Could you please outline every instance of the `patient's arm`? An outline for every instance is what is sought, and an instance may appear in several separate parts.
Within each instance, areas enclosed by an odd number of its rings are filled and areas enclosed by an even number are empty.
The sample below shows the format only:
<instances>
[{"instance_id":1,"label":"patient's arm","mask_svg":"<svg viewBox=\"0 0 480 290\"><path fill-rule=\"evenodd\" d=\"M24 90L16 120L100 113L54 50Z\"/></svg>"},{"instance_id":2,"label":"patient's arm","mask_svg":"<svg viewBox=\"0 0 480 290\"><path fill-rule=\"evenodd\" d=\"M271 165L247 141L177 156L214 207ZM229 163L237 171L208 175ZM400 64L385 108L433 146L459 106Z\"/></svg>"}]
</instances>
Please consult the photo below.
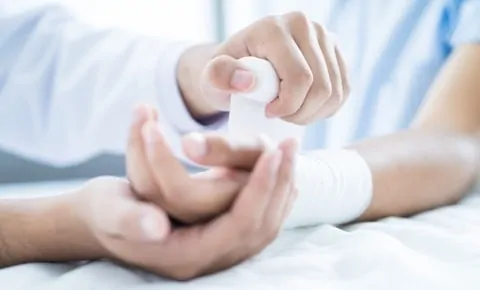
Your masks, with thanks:
<instances>
[{"instance_id":1,"label":"patient's arm","mask_svg":"<svg viewBox=\"0 0 480 290\"><path fill-rule=\"evenodd\" d=\"M11 200L7 199L0 199L0 268L21 263L40 261L44 262L55 261L67 261L100 258L102 251L97 242L93 240L87 230L79 221L71 209L70 202L71 194L45 198Z\"/></svg>"},{"instance_id":2,"label":"patient's arm","mask_svg":"<svg viewBox=\"0 0 480 290\"><path fill-rule=\"evenodd\" d=\"M362 220L370 220L390 216L400 216L407 215L455 202L465 194L473 180L480 164L480 149L478 139L468 135L451 132L440 132L416 130L412 129L394 135L366 140L349 147L357 150L362 157L366 160L372 172L373 182L373 195L371 204L361 217Z\"/></svg>"},{"instance_id":3,"label":"patient's arm","mask_svg":"<svg viewBox=\"0 0 480 290\"><path fill-rule=\"evenodd\" d=\"M467 191L477 174L480 163L480 139L476 136L480 129L480 50L480 46L469 45L458 48L437 78L429 93L428 101L422 109L410 129L387 136L367 139L347 147L357 150L369 165L373 176L373 196L371 204L361 217L362 221L397 215L401 216L415 213L443 205L449 204L461 198ZM240 154L230 154L233 150L223 138L206 136L211 152L215 150L216 154L200 157L185 152L195 162L206 165L239 166L246 168L250 167L256 158L254 152L243 152L249 158L241 158Z\"/></svg>"},{"instance_id":4,"label":"patient's arm","mask_svg":"<svg viewBox=\"0 0 480 290\"><path fill-rule=\"evenodd\" d=\"M367 140L351 146L358 150L371 166L374 178L374 195L372 204L363 216L363 220L392 215L404 215L451 203L459 199L468 189L477 174L480 163L480 142L477 134L480 130L480 45L467 45L457 49L436 79L429 92L428 100L413 123L410 130L387 137Z\"/></svg>"},{"instance_id":5,"label":"patient's arm","mask_svg":"<svg viewBox=\"0 0 480 290\"><path fill-rule=\"evenodd\" d=\"M480 163L480 143L476 133L480 131L480 46L470 45L458 48L438 76L429 92L428 100L409 130L389 136L369 139L350 146L363 156L372 170L374 191L371 205L360 219L368 220L395 215L407 215L454 202L467 192L477 174Z\"/></svg>"}]
</instances>

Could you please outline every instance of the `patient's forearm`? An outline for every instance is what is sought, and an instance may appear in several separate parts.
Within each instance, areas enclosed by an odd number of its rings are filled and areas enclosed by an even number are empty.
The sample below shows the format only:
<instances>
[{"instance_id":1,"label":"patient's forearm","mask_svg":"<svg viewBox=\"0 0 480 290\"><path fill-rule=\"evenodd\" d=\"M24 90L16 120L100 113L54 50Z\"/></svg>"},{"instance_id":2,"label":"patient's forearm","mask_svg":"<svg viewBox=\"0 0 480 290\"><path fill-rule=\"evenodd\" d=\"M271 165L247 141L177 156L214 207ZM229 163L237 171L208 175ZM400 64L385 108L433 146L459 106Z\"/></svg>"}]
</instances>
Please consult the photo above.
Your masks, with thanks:
<instances>
[{"instance_id":1,"label":"patient's forearm","mask_svg":"<svg viewBox=\"0 0 480 290\"><path fill-rule=\"evenodd\" d=\"M480 150L478 140L467 135L457 135L446 133L437 133L411 130L389 136L369 139L348 147L357 150L371 168L373 179L373 196L371 204L361 217L361 220L371 220L394 215L403 216L455 202L464 195L475 178L480 162Z\"/></svg>"},{"instance_id":2,"label":"patient's forearm","mask_svg":"<svg viewBox=\"0 0 480 290\"><path fill-rule=\"evenodd\" d=\"M0 199L0 268L28 262L58 262L100 258L102 251L95 241L91 237L84 225L78 221L72 209L69 194L59 196L34 199L20 199L16 200Z\"/></svg>"}]
</instances>

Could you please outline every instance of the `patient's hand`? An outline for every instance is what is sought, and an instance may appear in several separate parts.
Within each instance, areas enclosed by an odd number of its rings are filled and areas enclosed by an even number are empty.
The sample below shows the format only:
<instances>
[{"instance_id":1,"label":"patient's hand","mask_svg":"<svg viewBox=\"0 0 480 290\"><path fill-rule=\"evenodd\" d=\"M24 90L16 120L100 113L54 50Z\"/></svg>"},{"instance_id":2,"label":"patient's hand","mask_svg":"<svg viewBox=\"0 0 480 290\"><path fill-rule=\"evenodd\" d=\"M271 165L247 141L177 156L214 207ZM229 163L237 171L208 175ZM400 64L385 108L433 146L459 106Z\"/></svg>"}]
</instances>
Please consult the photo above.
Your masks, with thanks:
<instances>
[{"instance_id":1,"label":"patient's hand","mask_svg":"<svg viewBox=\"0 0 480 290\"><path fill-rule=\"evenodd\" d=\"M258 253L276 237L284 219L289 213L296 196L292 186L293 178L292 166L294 155L294 143L286 141L277 150L264 152L257 163L246 184L230 208L224 213L205 223L176 228L171 225L164 209L152 203L141 200L134 194L128 181L119 178L107 177L93 179L83 188L71 195L68 212L73 213L78 227L84 232L83 237L101 250L100 256L117 259L140 267L166 277L183 280L218 271L236 264ZM83 241L72 241L75 246Z\"/></svg>"},{"instance_id":2,"label":"patient's hand","mask_svg":"<svg viewBox=\"0 0 480 290\"><path fill-rule=\"evenodd\" d=\"M263 146L259 141L259 146L254 148L235 148L229 145L226 139L213 135L206 136L200 135L187 137L183 143L185 154L195 162L205 165L217 167L199 174L189 175L169 150L157 125L156 114L154 110L147 106L140 106L136 108L135 119L131 129L127 154L127 173L134 190L139 197L159 205L167 211L169 215L184 223L192 223L209 219L225 211L231 206L237 195L246 183L249 177L250 171L263 151ZM202 157L199 149L203 144L205 148Z\"/></svg>"}]
</instances>

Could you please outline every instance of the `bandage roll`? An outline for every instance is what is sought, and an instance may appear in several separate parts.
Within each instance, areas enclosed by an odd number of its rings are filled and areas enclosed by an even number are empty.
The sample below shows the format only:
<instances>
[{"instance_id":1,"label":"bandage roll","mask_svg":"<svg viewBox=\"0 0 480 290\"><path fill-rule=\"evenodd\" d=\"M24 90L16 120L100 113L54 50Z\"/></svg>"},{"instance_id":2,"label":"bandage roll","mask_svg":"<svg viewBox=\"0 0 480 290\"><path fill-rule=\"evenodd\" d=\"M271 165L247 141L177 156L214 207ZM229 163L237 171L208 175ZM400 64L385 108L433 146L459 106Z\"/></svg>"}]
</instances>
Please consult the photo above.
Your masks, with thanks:
<instances>
[{"instance_id":1,"label":"bandage roll","mask_svg":"<svg viewBox=\"0 0 480 290\"><path fill-rule=\"evenodd\" d=\"M231 141L237 144L246 145L248 141L255 140L255 136L262 134L267 136L276 144L283 141L288 138L294 138L301 147L304 132L304 128L295 124L284 121L278 118L266 118L266 106L278 96L279 88L279 81L277 75L273 66L266 60L253 57L245 57L240 60L244 66L255 75L255 83L253 88L247 93L237 93L232 95L231 98L228 128L229 136Z\"/></svg>"},{"instance_id":2,"label":"bandage roll","mask_svg":"<svg viewBox=\"0 0 480 290\"><path fill-rule=\"evenodd\" d=\"M295 171L296 186L298 190L298 196L291 213L283 224L285 229L323 224L333 224L338 225L352 221L359 217L369 205L372 197L372 179L370 169L364 160L357 152L350 150L320 150L298 156ZM244 66L255 74L255 86L247 93L232 95L230 107L229 130L229 138L235 144L246 145L257 140L257 135L263 135L269 138L275 145L289 138L295 138L301 147L305 127L286 122L278 118L270 119L265 116L266 105L277 97L279 86L278 78L273 67L268 61L251 57L241 59Z\"/></svg>"}]
</instances>

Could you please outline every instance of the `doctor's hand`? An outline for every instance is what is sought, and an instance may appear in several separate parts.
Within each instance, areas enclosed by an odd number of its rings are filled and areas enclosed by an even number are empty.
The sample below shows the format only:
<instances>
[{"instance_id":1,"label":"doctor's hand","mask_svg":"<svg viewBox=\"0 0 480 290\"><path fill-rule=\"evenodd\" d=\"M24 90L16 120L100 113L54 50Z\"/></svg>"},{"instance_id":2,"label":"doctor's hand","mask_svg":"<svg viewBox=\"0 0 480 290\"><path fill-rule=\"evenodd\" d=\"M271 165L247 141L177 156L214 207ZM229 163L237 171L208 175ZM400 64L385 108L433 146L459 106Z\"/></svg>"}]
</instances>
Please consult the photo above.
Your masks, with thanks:
<instances>
[{"instance_id":1,"label":"doctor's hand","mask_svg":"<svg viewBox=\"0 0 480 290\"><path fill-rule=\"evenodd\" d=\"M235 34L212 51L206 64L198 61L210 48L195 47L186 52L180 60L177 78L187 104L195 116L195 103L200 97L199 90L207 104L218 110L228 110L230 94L236 92L246 92L254 86L255 78L238 60L243 57L250 56L266 59L274 66L280 81L279 96L266 107L266 117L278 117L297 124L309 124L319 119L332 116L342 105L348 97L350 89L345 62L333 37L323 26L310 20L302 12L293 12L280 16L270 16L256 22ZM200 78L200 84L195 83Z\"/></svg>"},{"instance_id":2,"label":"doctor's hand","mask_svg":"<svg viewBox=\"0 0 480 290\"><path fill-rule=\"evenodd\" d=\"M169 149L159 129L154 109L144 105L136 107L135 114L135 121L132 123L126 159L127 174L134 191L141 199L149 201L162 207L169 215L177 220L187 224L208 220L229 209L237 196L248 182L251 172L259 157L266 150L258 150L242 149L226 151L224 145L225 139L220 137L208 136L208 143L201 143L203 135L195 134L184 139L184 149L187 156L193 159L215 160L217 167L198 174L189 175ZM283 143L280 147L295 151L295 145L291 140ZM205 153L201 158L198 154L203 145Z\"/></svg>"},{"instance_id":3,"label":"doctor's hand","mask_svg":"<svg viewBox=\"0 0 480 290\"><path fill-rule=\"evenodd\" d=\"M292 190L292 177L293 148L287 146L282 149L272 150L262 154L244 188L240 191L237 199L227 211L206 223L176 228L171 224L164 209L153 203L141 199L133 192L130 184L124 179L112 177L102 177L91 180L83 188L71 195L69 212L73 212L80 228L86 233L83 237L100 250L100 256L117 260L146 269L162 276L179 280L185 280L222 270L234 265L258 253L276 237L284 219L289 213L297 193Z\"/></svg>"}]
</instances>

